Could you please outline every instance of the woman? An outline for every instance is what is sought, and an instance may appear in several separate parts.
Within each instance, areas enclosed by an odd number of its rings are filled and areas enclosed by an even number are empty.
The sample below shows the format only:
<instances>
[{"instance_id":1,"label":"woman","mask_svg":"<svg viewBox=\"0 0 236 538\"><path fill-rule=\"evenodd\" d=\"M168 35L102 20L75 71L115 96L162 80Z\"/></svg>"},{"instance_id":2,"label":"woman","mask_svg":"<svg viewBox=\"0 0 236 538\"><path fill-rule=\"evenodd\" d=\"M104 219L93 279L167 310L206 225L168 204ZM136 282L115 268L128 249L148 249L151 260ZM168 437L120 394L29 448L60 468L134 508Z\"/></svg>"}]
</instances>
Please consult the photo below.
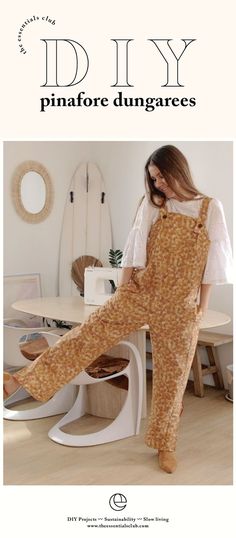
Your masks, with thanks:
<instances>
[{"instance_id":1,"label":"woman","mask_svg":"<svg viewBox=\"0 0 236 538\"><path fill-rule=\"evenodd\" d=\"M92 362L127 335L147 323L150 330L153 359L153 385L151 410L145 440L146 444L158 450L159 465L165 472L173 473L177 464L175 452L177 433L183 397L197 342L200 318L207 308L212 284L230 282L231 260L231 249L222 206L219 201L208 198L197 190L193 183L186 158L176 147L168 145L160 148L149 157L145 167L146 193L142 200L125 246L122 262L122 276L121 283L113 297L91 315L85 323L69 332L54 346L45 352L28 367L21 370L13 376L6 375L4 390L8 396L22 386L36 399L46 401L58 390Z\"/></svg>"}]
</instances>

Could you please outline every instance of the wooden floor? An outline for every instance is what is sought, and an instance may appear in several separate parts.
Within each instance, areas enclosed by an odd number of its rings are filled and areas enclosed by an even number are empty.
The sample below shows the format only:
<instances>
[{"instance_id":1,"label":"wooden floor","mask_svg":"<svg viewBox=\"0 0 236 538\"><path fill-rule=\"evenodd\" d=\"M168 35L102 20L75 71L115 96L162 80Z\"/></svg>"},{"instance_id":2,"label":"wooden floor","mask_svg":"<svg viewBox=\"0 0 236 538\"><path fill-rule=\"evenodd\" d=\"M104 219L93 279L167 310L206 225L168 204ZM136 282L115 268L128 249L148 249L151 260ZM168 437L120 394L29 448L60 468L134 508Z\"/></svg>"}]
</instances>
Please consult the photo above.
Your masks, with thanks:
<instances>
[{"instance_id":1,"label":"wooden floor","mask_svg":"<svg viewBox=\"0 0 236 538\"><path fill-rule=\"evenodd\" d=\"M189 382L184 399L184 411L181 420L177 453L178 467L175 473L171 475L159 470L156 451L147 447L144 442L144 435L146 419L142 419L141 434L137 436L99 446L76 448L59 445L47 438L47 432L59 417L52 417L38 420L21 422L4 421L5 452L4 463L4 485L11 485L126 485L232 485L232 404L224 399L224 392L207 386L204 398L194 397L192 383ZM82 419L86 431L99 422L102 427L108 420L87 416ZM150 405L151 387L150 373L148 379L148 409Z\"/></svg>"}]
</instances>

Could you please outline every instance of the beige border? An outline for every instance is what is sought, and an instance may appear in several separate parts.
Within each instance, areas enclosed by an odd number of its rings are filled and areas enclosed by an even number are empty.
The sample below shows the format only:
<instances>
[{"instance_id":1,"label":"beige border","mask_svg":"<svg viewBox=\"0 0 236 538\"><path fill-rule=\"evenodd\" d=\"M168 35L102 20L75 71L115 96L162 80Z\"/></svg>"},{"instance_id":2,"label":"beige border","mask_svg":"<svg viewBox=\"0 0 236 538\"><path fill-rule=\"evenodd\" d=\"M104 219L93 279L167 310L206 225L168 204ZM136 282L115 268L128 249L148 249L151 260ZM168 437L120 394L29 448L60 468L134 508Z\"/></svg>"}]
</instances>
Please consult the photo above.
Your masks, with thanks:
<instances>
[{"instance_id":1,"label":"beige border","mask_svg":"<svg viewBox=\"0 0 236 538\"><path fill-rule=\"evenodd\" d=\"M12 199L16 210L19 216L24 220L31 223L37 223L42 221L47 218L52 208L54 195L52 182L48 172L46 168L40 163L36 161L32 161L28 160L30 161L25 161L18 165L13 174L12 181L12 190L11 188ZM22 202L21 195L21 183L24 175L29 171L33 171L39 173L43 179L45 184L46 192L45 203L42 209L37 213L31 213L26 210Z\"/></svg>"}]
</instances>

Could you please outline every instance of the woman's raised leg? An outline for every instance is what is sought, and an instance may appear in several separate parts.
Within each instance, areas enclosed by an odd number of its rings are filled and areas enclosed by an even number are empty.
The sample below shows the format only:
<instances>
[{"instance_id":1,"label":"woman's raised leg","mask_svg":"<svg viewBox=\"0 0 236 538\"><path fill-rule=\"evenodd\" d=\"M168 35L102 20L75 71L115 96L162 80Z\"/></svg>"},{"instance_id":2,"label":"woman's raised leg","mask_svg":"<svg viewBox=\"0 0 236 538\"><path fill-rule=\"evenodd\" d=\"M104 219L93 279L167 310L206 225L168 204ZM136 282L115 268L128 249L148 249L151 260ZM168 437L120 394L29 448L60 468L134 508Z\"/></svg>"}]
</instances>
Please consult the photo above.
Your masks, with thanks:
<instances>
[{"instance_id":1,"label":"woman's raised leg","mask_svg":"<svg viewBox=\"0 0 236 538\"><path fill-rule=\"evenodd\" d=\"M52 347L47 350L28 367L24 368L15 374L14 377L20 385L24 387L36 400L46 401L65 384L69 382L99 356L109 350L112 346L117 344L122 338L142 326L146 321L146 312L145 303L142 299L142 294L138 293L132 281L121 286L112 297L112 298L90 315L84 323L68 332Z\"/></svg>"}]
</instances>

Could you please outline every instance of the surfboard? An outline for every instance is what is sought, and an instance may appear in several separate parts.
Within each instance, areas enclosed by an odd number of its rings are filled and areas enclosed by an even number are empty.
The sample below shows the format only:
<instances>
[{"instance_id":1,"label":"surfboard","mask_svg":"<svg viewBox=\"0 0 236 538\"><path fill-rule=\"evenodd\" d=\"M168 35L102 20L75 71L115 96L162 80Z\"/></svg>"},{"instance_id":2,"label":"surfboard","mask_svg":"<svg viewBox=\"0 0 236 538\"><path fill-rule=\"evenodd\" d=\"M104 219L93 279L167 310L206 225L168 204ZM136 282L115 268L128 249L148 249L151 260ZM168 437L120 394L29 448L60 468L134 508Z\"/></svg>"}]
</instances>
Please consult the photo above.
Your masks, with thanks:
<instances>
[{"instance_id":1,"label":"surfboard","mask_svg":"<svg viewBox=\"0 0 236 538\"><path fill-rule=\"evenodd\" d=\"M104 181L99 168L93 163L88 162L80 164L75 171L69 187L65 204L61 233L59 259L59 296L65 296L78 295L79 292L71 276L71 268L74 260L83 255L90 255L96 257L102 262L103 266L110 266L109 261L109 251L112 246L112 233L109 206Z\"/></svg>"}]
</instances>

